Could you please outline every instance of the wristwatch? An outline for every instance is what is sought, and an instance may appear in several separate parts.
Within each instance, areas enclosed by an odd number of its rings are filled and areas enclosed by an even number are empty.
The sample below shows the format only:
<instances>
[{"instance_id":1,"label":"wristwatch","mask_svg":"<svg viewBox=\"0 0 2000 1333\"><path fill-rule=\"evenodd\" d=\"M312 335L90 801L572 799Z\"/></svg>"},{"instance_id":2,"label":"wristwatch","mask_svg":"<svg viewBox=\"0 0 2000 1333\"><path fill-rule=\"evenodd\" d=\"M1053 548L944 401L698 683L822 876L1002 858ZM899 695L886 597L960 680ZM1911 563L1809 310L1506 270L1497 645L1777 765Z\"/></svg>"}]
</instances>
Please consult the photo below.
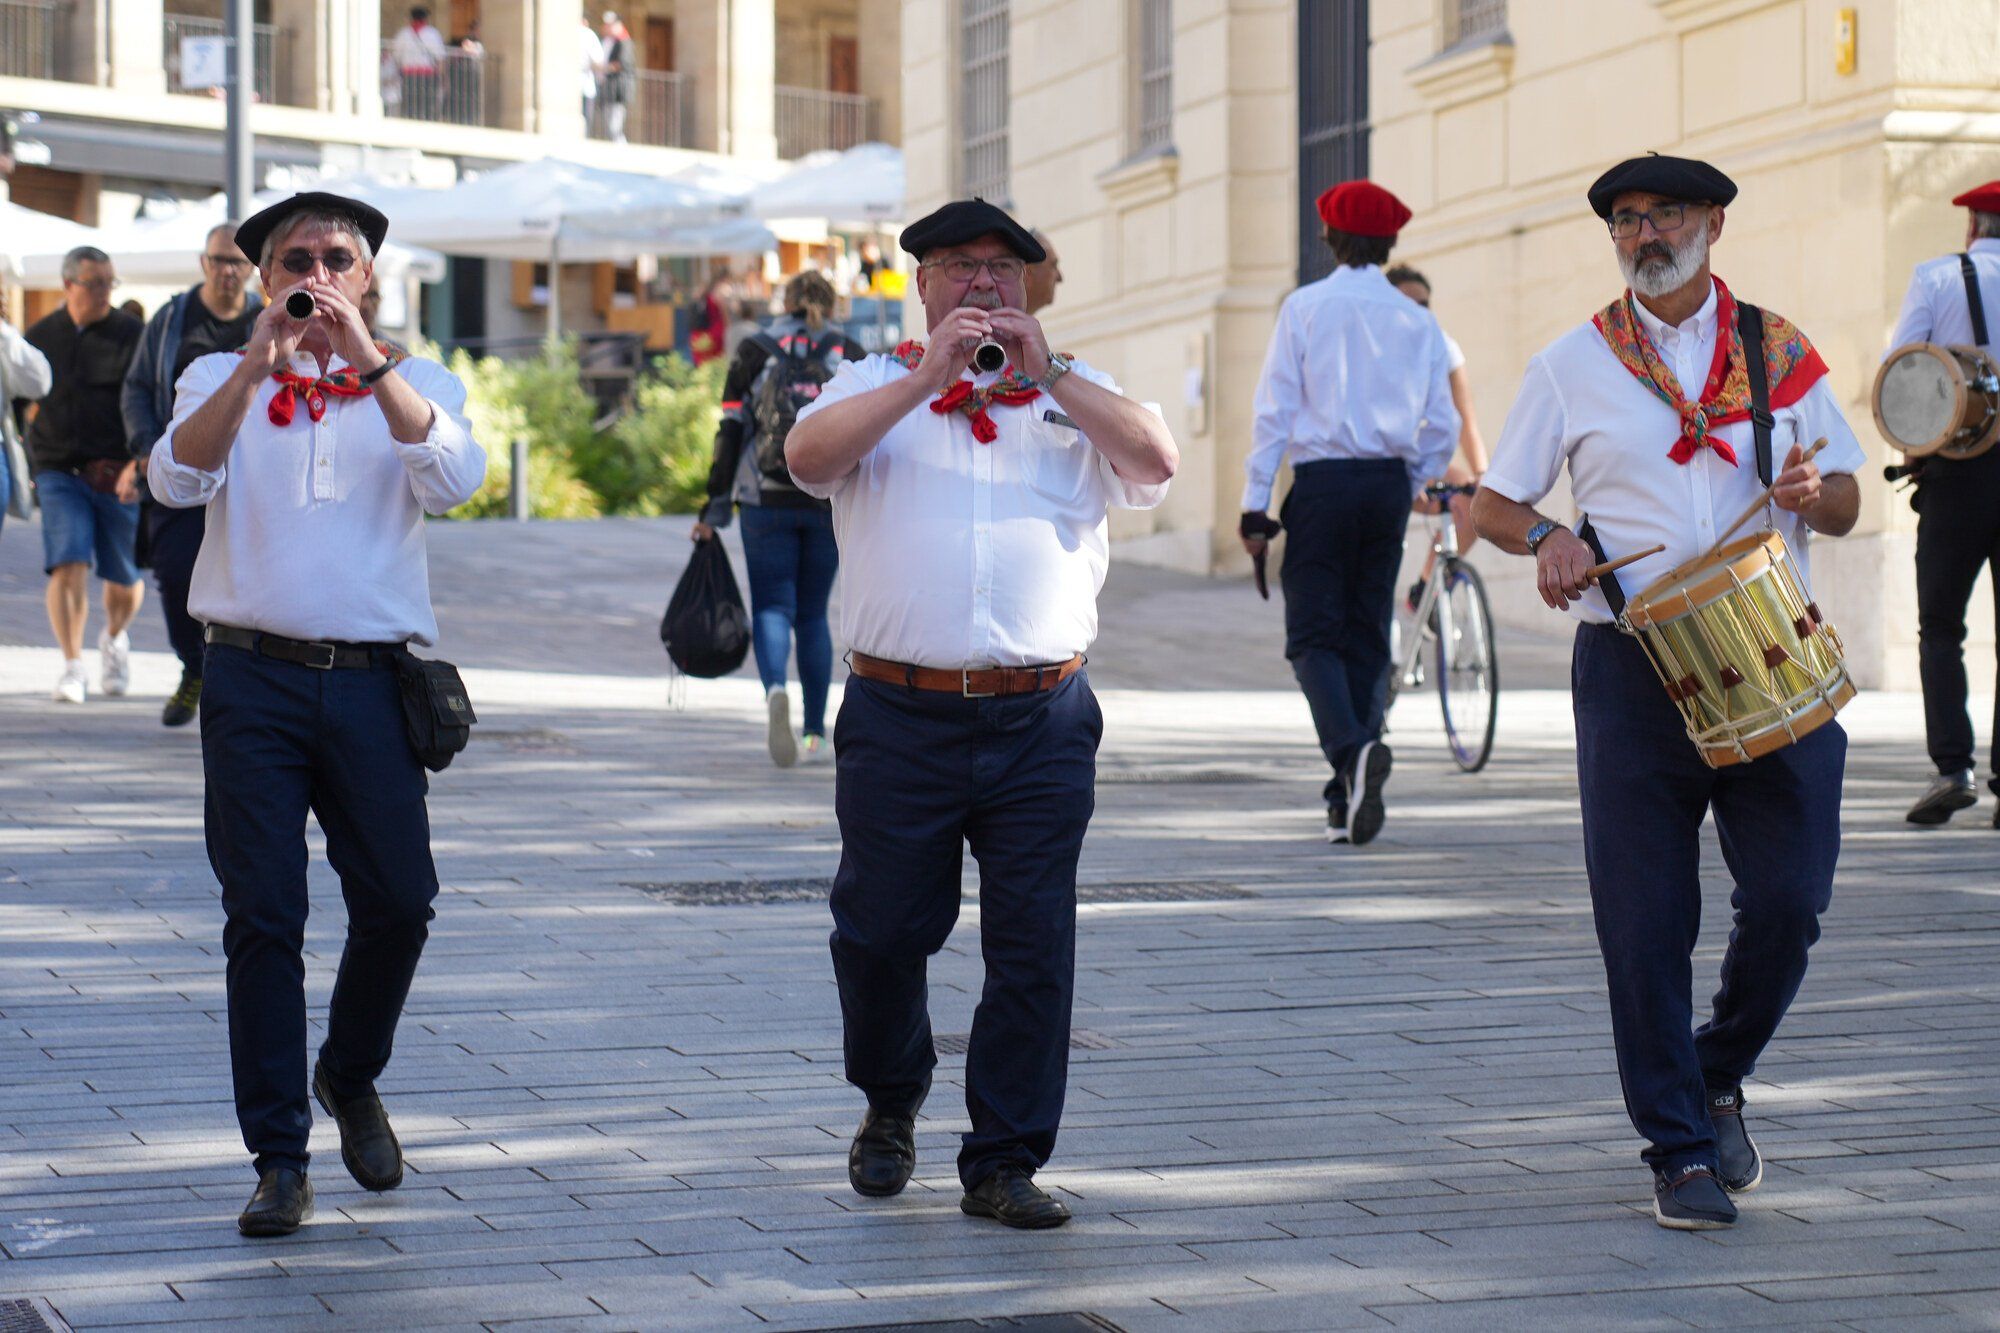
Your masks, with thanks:
<instances>
[{"instance_id":1,"label":"wristwatch","mask_svg":"<svg viewBox=\"0 0 2000 1333\"><path fill-rule=\"evenodd\" d=\"M1038 382L1039 388L1045 392L1052 390L1057 381L1072 370L1072 360L1060 352L1051 352L1049 360L1048 368Z\"/></svg>"},{"instance_id":2,"label":"wristwatch","mask_svg":"<svg viewBox=\"0 0 2000 1333\"><path fill-rule=\"evenodd\" d=\"M1549 535L1563 526L1551 520L1543 519L1530 528L1525 537L1525 543L1531 555L1536 553L1539 546Z\"/></svg>"}]
</instances>

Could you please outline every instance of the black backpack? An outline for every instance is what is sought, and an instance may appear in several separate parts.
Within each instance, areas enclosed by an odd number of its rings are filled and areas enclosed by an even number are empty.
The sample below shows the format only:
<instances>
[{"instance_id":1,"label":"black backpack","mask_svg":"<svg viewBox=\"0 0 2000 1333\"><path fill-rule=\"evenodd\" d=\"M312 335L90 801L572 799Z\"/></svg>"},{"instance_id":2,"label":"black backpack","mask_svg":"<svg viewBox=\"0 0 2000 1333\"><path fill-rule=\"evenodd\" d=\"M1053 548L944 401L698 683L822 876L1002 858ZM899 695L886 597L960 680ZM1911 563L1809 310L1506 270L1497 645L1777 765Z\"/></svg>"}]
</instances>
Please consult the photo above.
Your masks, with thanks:
<instances>
[{"instance_id":1,"label":"black backpack","mask_svg":"<svg viewBox=\"0 0 2000 1333\"><path fill-rule=\"evenodd\" d=\"M757 433L755 449L757 466L764 479L794 488L785 457L783 445L801 410L817 398L822 387L836 373L828 364L828 357L843 341L843 334L829 331L816 345L808 345L803 334L788 335L782 342L768 333L756 333L751 340L767 352L768 360L757 381L751 406L751 419Z\"/></svg>"},{"instance_id":2,"label":"black backpack","mask_svg":"<svg viewBox=\"0 0 2000 1333\"><path fill-rule=\"evenodd\" d=\"M721 540L713 538L695 543L692 556L673 593L660 626L660 636L674 665L689 677L714 678L728 675L742 664L751 645L750 620Z\"/></svg>"}]
</instances>

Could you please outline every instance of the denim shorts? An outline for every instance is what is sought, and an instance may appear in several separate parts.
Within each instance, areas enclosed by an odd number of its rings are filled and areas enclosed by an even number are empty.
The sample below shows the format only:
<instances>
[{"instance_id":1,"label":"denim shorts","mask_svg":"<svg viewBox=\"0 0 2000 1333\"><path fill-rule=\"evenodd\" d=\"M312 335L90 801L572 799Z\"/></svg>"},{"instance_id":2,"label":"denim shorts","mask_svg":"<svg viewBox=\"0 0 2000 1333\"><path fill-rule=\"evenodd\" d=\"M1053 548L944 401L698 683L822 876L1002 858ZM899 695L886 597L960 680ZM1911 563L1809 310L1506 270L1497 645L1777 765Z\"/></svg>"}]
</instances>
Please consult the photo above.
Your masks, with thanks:
<instances>
[{"instance_id":1,"label":"denim shorts","mask_svg":"<svg viewBox=\"0 0 2000 1333\"><path fill-rule=\"evenodd\" d=\"M35 484L41 507L41 521L46 573L64 564L83 563L109 584L130 585L141 581L134 557L140 505L120 503L114 495L94 492L83 479L71 473L51 470L36 473Z\"/></svg>"}]
</instances>

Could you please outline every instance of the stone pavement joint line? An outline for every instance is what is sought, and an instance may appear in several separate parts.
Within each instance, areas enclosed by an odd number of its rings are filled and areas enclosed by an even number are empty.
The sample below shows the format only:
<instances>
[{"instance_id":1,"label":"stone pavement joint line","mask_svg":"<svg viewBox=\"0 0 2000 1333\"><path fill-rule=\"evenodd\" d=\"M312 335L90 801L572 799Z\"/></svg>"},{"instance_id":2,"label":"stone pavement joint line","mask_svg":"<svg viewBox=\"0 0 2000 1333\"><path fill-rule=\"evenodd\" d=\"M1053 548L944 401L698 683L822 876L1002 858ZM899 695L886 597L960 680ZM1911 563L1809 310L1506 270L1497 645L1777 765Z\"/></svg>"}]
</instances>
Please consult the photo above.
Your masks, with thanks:
<instances>
[{"instance_id":1,"label":"stone pavement joint line","mask_svg":"<svg viewBox=\"0 0 2000 1333\"><path fill-rule=\"evenodd\" d=\"M1085 850L1068 1116L1044 1180L1077 1214L1060 1232L1015 1234L961 1216L953 1160L963 1123L963 1057L947 1049L917 1134L918 1175L900 1198L864 1201L847 1189L844 1152L863 1105L844 1081L823 888L839 860L830 768L772 769L754 676L692 683L685 711L667 709L656 617L687 545L684 521L430 525L444 655L466 666L482 737L431 788L441 899L383 1093L409 1154L404 1188L371 1196L342 1172L331 1124L315 1126L318 1219L295 1237L250 1243L231 1224L253 1183L230 1110L218 893L203 852L199 735L157 726L175 672L151 605L140 616L134 697L58 708L50 650L0 646L0 1295L44 1298L74 1328L1049 1328L1058 1315L1134 1332L1373 1328L1991 1327L2000 1309L2000 845L1986 803L1940 831L1910 831L1900 817L1925 768L1915 701L1871 696L1853 704L1842 869L1806 989L1746 1093L1768 1174L1734 1232L1662 1232L1619 1096L1581 854L1561 644L1503 638L1507 688L1493 765L1471 778L1452 769L1429 697L1398 703L1388 827L1366 850L1326 847L1311 726L1279 652L1281 608L1234 584L1114 567L1091 671L1108 719L1097 814ZM957 1047L981 990L976 865L967 860L958 928L930 970L934 1029ZM0 645L42 642L38 533L10 522L0 546ZM313 832L307 984L317 1040L345 928L338 888ZM1710 836L1696 1009L1704 1009L1729 921L1727 872ZM793 886L775 902L730 901L743 885ZM1119 886L1193 886L1197 895L1101 892ZM683 904L648 888L722 887Z\"/></svg>"}]
</instances>

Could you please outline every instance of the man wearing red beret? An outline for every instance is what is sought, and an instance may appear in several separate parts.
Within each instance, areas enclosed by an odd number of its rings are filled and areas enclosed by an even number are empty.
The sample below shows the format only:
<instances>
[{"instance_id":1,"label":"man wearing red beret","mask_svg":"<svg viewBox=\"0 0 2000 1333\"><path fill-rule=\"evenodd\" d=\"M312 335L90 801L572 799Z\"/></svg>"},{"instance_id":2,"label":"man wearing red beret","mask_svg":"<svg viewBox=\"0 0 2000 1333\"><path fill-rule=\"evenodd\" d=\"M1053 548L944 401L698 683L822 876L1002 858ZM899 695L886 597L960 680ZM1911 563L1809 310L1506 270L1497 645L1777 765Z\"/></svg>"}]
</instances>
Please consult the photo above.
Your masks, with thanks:
<instances>
[{"instance_id":1,"label":"man wearing red beret","mask_svg":"<svg viewBox=\"0 0 2000 1333\"><path fill-rule=\"evenodd\" d=\"M1916 561L1921 683L1925 700L1927 747L1937 774L1906 816L1910 823L1935 826L1978 801L1974 780L1975 736L1967 707L1968 683L1963 653L1966 608L1982 567L1990 567L2000 589L2000 448L1957 460L1933 455L1912 464L1917 486L1912 501L1919 514ZM1994 353L1985 311L2000 311L2000 181L1992 181L1957 196L1952 204L1969 209L1965 252L1925 262L1915 270L1889 347L1892 352L1914 342L1979 346ZM1996 703L1989 787L2000 796L2000 703ZM2000 808L1992 824L2000 830Z\"/></svg>"},{"instance_id":2,"label":"man wearing red beret","mask_svg":"<svg viewBox=\"0 0 2000 1333\"><path fill-rule=\"evenodd\" d=\"M1382 267L1411 211L1388 190L1363 179L1335 184L1317 200L1325 240L1337 258L1334 273L1293 293L1282 305L1256 395L1253 448L1247 461L1240 533L1246 550L1258 558L1280 527L1290 533L1281 576L1286 605L1286 654L1308 701L1322 750L1334 771L1325 788L1328 842L1361 845L1375 838L1384 820L1382 793L1392 758L1380 739L1386 698L1395 583L1412 495L1444 470L1456 445L1461 423L1449 389L1449 353L1442 333L1429 311L1404 297L1383 275ZM1294 482L1275 524L1266 514L1277 472L1288 456L1293 462Z\"/></svg>"}]
</instances>

